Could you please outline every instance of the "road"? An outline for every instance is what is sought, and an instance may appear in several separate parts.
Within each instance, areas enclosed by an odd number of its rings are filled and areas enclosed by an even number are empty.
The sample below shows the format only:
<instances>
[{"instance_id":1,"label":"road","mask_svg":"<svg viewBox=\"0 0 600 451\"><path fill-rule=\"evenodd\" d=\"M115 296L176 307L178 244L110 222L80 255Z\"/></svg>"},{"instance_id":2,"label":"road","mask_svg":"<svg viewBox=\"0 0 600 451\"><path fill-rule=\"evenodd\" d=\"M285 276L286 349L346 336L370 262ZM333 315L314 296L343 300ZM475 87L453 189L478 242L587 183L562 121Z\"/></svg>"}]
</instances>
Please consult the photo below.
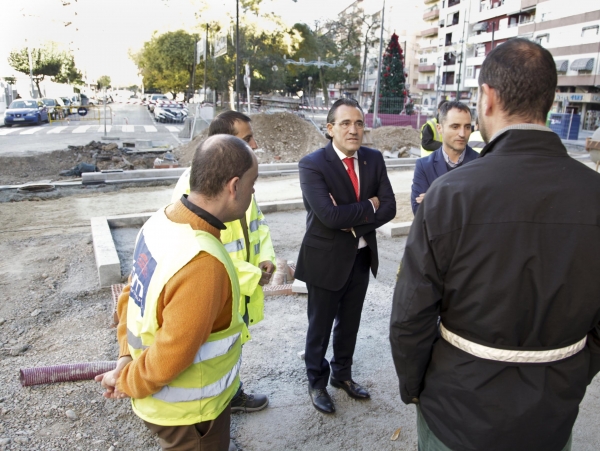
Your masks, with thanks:
<instances>
[{"instance_id":1,"label":"road","mask_svg":"<svg viewBox=\"0 0 600 451\"><path fill-rule=\"evenodd\" d=\"M68 120L44 124L40 126L24 125L0 128L0 156L17 155L21 156L34 153L47 152L63 149L70 145L84 145L93 140L98 141L104 137L104 130L103 107L99 106L99 118L91 112L83 118L76 114L68 116ZM106 136L117 138L121 140L150 139L176 146L181 142L178 137L178 133L183 128L182 124L157 124L145 105L115 104L107 105L107 117Z\"/></svg>"}]
</instances>

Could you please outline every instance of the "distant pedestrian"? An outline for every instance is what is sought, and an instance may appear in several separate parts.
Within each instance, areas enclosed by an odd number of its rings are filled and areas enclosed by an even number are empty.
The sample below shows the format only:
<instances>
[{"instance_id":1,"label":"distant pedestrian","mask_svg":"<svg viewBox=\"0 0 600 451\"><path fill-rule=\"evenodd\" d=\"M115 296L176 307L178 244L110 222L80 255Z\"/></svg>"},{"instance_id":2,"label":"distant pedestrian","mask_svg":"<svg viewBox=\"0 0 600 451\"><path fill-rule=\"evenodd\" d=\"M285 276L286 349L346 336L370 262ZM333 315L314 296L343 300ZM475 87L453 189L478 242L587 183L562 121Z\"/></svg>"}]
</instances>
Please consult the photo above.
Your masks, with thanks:
<instances>
[{"instance_id":1,"label":"distant pedestrian","mask_svg":"<svg viewBox=\"0 0 600 451\"><path fill-rule=\"evenodd\" d=\"M482 65L479 80L478 114L483 138L488 143L477 160L436 180L430 187L410 230L393 298L390 339L403 402L417 405L417 423L420 451L500 451L571 450L572 431L586 388L600 369L600 280L597 269L600 252L600 175L569 156L559 137L545 126L545 118L554 101L557 76L554 59L549 51L527 39L511 39L489 52Z\"/></svg>"},{"instance_id":2,"label":"distant pedestrian","mask_svg":"<svg viewBox=\"0 0 600 451\"><path fill-rule=\"evenodd\" d=\"M426 157L442 146L442 137L437 127L439 120L439 114L442 107L447 101L442 99L437 106L436 116L428 120L421 128L421 157Z\"/></svg>"}]
</instances>

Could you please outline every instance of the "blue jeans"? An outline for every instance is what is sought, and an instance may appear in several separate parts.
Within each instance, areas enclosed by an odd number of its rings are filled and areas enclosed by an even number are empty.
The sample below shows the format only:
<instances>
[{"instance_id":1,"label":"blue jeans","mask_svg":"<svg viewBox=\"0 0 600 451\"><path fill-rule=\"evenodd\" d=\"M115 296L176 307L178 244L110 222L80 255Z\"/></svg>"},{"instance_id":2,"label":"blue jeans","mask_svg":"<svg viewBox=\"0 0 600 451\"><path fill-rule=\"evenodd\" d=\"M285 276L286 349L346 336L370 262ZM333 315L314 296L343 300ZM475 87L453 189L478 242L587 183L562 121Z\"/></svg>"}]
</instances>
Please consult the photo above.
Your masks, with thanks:
<instances>
[{"instance_id":1,"label":"blue jeans","mask_svg":"<svg viewBox=\"0 0 600 451\"><path fill-rule=\"evenodd\" d=\"M452 451L435 436L428 426L421 412L421 408L417 404L417 420L418 442L418 451ZM567 443L562 451L571 451L572 439L572 433Z\"/></svg>"}]
</instances>

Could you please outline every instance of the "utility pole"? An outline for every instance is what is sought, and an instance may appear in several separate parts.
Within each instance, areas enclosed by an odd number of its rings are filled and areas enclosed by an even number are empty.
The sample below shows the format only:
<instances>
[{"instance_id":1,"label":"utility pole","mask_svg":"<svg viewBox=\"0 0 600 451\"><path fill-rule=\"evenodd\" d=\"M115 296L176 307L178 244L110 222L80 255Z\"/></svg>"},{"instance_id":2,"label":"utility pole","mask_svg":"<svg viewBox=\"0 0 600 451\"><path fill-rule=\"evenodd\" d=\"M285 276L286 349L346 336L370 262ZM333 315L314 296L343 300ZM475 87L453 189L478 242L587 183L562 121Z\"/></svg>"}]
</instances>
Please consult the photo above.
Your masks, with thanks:
<instances>
[{"instance_id":1,"label":"utility pole","mask_svg":"<svg viewBox=\"0 0 600 451\"><path fill-rule=\"evenodd\" d=\"M206 90L207 70L207 65L208 57L207 59L208 38L208 22L206 25L206 32L204 44L204 64L205 62L204 71L204 83L203 87L204 91L204 103L206 103Z\"/></svg>"},{"instance_id":2,"label":"utility pole","mask_svg":"<svg viewBox=\"0 0 600 451\"><path fill-rule=\"evenodd\" d=\"M32 58L30 46L27 44L28 57L30 73L31 90L33 99L34 98L38 98L37 97L34 86L33 75L33 71Z\"/></svg>"},{"instance_id":3,"label":"utility pole","mask_svg":"<svg viewBox=\"0 0 600 451\"><path fill-rule=\"evenodd\" d=\"M195 90L194 88L195 86L195 80L196 68L198 57L197 47L198 47L197 43L197 39L195 37L194 42L193 64L191 80L190 91L188 99L188 102L193 99Z\"/></svg>"},{"instance_id":4,"label":"utility pole","mask_svg":"<svg viewBox=\"0 0 600 451\"><path fill-rule=\"evenodd\" d=\"M372 127L375 128L377 121L378 112L379 104L379 92L381 77L382 60L383 44L384 20L385 8L385 0L383 0L382 15L382 19L380 37L379 60L378 65L378 69L377 82L375 92L375 97L373 113L373 120Z\"/></svg>"},{"instance_id":5,"label":"utility pole","mask_svg":"<svg viewBox=\"0 0 600 451\"><path fill-rule=\"evenodd\" d=\"M236 104L236 110L238 111L240 110L239 87L239 0L236 0L236 55L235 74Z\"/></svg>"}]
</instances>

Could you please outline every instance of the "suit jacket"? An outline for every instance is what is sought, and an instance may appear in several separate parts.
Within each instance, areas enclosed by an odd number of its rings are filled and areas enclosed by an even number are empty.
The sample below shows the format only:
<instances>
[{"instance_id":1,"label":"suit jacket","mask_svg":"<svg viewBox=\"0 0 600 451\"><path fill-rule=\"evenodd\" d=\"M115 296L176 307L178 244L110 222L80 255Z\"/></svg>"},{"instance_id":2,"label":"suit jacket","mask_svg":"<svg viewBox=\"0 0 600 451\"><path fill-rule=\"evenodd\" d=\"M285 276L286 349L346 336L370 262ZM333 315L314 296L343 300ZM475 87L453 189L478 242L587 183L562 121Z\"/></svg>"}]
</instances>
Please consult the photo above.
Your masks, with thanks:
<instances>
[{"instance_id":1,"label":"suit jacket","mask_svg":"<svg viewBox=\"0 0 600 451\"><path fill-rule=\"evenodd\" d=\"M416 161L413 182L411 190L411 204L414 215L420 205L415 200L419 195L426 192L432 184L434 180L447 173L448 169L443 154L442 146L434 152L426 157L421 158ZM479 153L475 152L472 148L467 145L465 151L463 165L479 157Z\"/></svg>"},{"instance_id":2,"label":"suit jacket","mask_svg":"<svg viewBox=\"0 0 600 451\"><path fill-rule=\"evenodd\" d=\"M344 166L330 143L305 157L299 162L299 174L304 203L307 213L307 228L300 250L295 277L309 284L333 291L341 289L347 280L353 267L358 247L359 238L363 236L371 252L371 271L376 277L378 265L377 244L375 230L395 217L396 211L396 203L382 155L379 151L361 146L357 152L359 171L360 201L357 201L352 183ZM369 199L376 196L380 199L380 206L376 213ZM354 227L355 235L341 230ZM335 199L337 206L333 204L330 195Z\"/></svg>"}]
</instances>

